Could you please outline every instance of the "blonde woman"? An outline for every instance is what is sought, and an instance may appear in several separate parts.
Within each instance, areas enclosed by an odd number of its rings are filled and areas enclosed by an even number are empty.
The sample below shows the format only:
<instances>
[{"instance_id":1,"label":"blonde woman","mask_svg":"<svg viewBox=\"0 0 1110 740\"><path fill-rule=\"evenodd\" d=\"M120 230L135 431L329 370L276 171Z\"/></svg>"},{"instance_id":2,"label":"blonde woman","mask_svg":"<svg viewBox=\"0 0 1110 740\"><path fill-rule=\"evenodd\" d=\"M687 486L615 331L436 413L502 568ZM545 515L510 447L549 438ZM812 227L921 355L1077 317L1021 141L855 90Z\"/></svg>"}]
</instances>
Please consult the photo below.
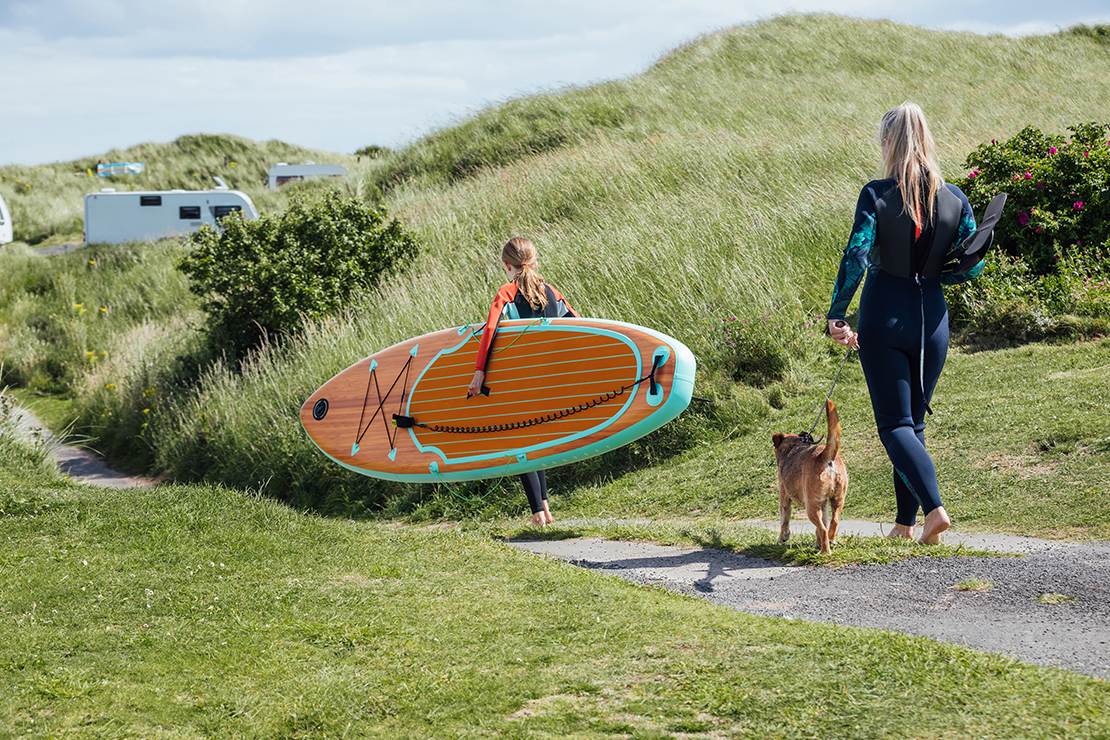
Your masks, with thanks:
<instances>
[{"instance_id":1,"label":"blonde woman","mask_svg":"<svg viewBox=\"0 0 1110 740\"><path fill-rule=\"evenodd\" d=\"M879 128L884 178L867 183L860 193L851 233L840 266L828 315L830 336L839 344L858 347L880 438L893 465L897 512L891 537L912 539L919 508L925 515L920 543L936 545L951 523L941 500L934 463L925 448L924 421L932 395L946 358L949 337L948 316L943 287L979 276L983 263L960 275L944 272L947 253L976 229L973 211L963 191L943 181L935 159L935 145L921 107L909 101L886 113ZM844 320L847 308L865 276L856 334Z\"/></svg>"},{"instance_id":2,"label":"blonde woman","mask_svg":"<svg viewBox=\"0 0 1110 740\"><path fill-rule=\"evenodd\" d=\"M520 237L513 237L503 247L501 259L509 281L500 287L490 308L477 353L475 373L468 387L468 393L473 396L482 393L491 347L502 318L560 317L565 315L578 316L569 303L555 288L546 283L538 273L538 251L530 240ZM545 470L523 473L520 477L532 512L532 526L544 526L553 521L548 504Z\"/></svg>"}]
</instances>

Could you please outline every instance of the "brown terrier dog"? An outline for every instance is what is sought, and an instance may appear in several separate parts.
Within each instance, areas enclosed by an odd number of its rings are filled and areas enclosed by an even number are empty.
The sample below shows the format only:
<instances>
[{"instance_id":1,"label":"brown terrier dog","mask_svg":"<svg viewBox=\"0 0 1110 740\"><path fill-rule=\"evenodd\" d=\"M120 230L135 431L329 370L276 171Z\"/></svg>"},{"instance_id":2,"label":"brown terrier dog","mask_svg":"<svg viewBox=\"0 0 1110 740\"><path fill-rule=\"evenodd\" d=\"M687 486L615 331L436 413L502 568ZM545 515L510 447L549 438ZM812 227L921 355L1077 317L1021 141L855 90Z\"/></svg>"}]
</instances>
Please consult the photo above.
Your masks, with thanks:
<instances>
[{"instance_id":1,"label":"brown terrier dog","mask_svg":"<svg viewBox=\"0 0 1110 740\"><path fill-rule=\"evenodd\" d=\"M781 526L779 542L786 542L790 536L789 526L793 502L804 508L809 519L816 527L817 543L821 554L831 553L830 545L835 540L841 511L844 503L848 481L847 469L838 454L841 430L835 405L826 399L828 426L827 444L819 445L806 441L799 435L786 435L777 433L772 436L778 468L778 480L780 496L779 510Z\"/></svg>"}]
</instances>

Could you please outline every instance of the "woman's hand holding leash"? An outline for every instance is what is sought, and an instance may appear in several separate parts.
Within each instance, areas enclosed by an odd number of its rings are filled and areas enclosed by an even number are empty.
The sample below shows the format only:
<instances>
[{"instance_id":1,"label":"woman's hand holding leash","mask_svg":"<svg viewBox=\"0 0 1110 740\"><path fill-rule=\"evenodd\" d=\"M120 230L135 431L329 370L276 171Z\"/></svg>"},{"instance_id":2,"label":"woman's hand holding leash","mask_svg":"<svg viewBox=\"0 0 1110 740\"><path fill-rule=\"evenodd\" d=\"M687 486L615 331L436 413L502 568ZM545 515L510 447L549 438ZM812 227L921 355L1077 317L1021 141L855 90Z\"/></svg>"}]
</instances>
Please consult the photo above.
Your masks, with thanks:
<instances>
[{"instance_id":1,"label":"woman's hand holding leash","mask_svg":"<svg viewBox=\"0 0 1110 740\"><path fill-rule=\"evenodd\" d=\"M833 340L839 344L848 347L856 347L858 344L858 337L851 329L847 322L841 319L831 319L828 321L829 333Z\"/></svg>"}]
</instances>

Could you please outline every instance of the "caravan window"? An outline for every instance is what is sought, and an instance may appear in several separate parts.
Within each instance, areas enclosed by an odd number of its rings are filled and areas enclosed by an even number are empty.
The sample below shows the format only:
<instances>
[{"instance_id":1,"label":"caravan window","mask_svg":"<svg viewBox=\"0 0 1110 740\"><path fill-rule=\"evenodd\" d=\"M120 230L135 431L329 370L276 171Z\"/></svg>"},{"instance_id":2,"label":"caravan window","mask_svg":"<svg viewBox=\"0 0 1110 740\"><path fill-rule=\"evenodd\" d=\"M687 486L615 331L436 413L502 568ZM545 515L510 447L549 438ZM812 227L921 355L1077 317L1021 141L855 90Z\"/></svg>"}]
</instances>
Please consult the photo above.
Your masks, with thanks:
<instances>
[{"instance_id":1,"label":"caravan window","mask_svg":"<svg viewBox=\"0 0 1110 740\"><path fill-rule=\"evenodd\" d=\"M150 195L146 196L140 196L140 206L161 206L162 202L161 196L155 195Z\"/></svg>"},{"instance_id":2,"label":"caravan window","mask_svg":"<svg viewBox=\"0 0 1110 740\"><path fill-rule=\"evenodd\" d=\"M217 220L236 212L242 211L242 207L238 205L233 205L229 206L215 206L211 208L214 216Z\"/></svg>"},{"instance_id":3,"label":"caravan window","mask_svg":"<svg viewBox=\"0 0 1110 740\"><path fill-rule=\"evenodd\" d=\"M179 210L179 218L183 220L187 219L192 220L199 220L201 217L201 206L182 206Z\"/></svg>"}]
</instances>

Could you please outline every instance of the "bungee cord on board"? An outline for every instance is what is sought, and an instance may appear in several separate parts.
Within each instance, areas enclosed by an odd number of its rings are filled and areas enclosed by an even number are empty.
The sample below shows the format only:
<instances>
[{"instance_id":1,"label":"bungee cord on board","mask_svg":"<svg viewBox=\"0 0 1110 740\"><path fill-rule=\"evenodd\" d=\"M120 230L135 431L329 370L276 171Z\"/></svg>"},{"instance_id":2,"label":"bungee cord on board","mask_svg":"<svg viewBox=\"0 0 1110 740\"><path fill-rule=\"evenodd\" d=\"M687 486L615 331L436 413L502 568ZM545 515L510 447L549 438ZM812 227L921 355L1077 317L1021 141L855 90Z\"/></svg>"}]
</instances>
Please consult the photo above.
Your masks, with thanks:
<instances>
[{"instance_id":1,"label":"bungee cord on board","mask_svg":"<svg viewBox=\"0 0 1110 740\"><path fill-rule=\"evenodd\" d=\"M399 428L419 427L435 432L457 434L483 434L522 429L565 418L590 409L619 397L629 390L649 380L653 389L657 387L655 380L655 374L662 360L661 356L655 356L653 360L651 371L646 375L616 391L612 391L581 404L526 420L487 426L461 427L422 423L411 417L395 414L393 416L394 425Z\"/></svg>"}]
</instances>

